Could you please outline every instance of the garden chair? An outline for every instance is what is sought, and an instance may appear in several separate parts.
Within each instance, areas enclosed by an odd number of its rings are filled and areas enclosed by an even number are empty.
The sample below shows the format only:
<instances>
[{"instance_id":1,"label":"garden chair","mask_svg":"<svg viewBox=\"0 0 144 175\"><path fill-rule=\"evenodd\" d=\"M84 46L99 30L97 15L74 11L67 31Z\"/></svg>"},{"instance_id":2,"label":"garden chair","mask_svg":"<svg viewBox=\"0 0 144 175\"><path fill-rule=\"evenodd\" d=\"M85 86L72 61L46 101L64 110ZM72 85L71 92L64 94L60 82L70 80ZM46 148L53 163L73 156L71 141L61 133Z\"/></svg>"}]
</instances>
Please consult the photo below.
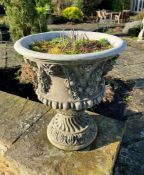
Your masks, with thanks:
<instances>
[{"instance_id":1,"label":"garden chair","mask_svg":"<svg viewBox=\"0 0 144 175\"><path fill-rule=\"evenodd\" d=\"M102 11L101 9L101 14L104 20L105 19L106 20L107 19L111 19L111 14L106 12L106 10L104 8Z\"/></svg>"},{"instance_id":2,"label":"garden chair","mask_svg":"<svg viewBox=\"0 0 144 175\"><path fill-rule=\"evenodd\" d=\"M114 15L114 22L120 24L120 20L121 16L122 13L120 11L118 15Z\"/></svg>"},{"instance_id":3,"label":"garden chair","mask_svg":"<svg viewBox=\"0 0 144 175\"><path fill-rule=\"evenodd\" d=\"M103 20L103 17L100 10L99 10L97 11L96 12L96 17L98 18L98 22L99 21Z\"/></svg>"}]
</instances>

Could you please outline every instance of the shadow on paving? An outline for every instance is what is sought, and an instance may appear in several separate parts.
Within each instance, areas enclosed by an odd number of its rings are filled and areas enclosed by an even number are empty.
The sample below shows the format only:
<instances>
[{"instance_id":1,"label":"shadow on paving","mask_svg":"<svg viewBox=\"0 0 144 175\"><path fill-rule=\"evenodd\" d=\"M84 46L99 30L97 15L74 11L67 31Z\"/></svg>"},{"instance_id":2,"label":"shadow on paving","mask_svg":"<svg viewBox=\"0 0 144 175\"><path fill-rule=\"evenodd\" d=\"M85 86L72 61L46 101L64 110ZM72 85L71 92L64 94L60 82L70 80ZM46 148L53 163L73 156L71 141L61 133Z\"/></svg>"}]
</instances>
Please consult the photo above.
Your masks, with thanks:
<instances>
[{"instance_id":1,"label":"shadow on paving","mask_svg":"<svg viewBox=\"0 0 144 175\"><path fill-rule=\"evenodd\" d=\"M141 78L133 80L135 83L133 91L133 102L130 103L129 106L131 110L128 111L128 118L126 126L126 128L121 146L121 148L118 157L114 171L114 175L144 175L144 85L144 78ZM140 112L131 111L135 110Z\"/></svg>"},{"instance_id":2,"label":"shadow on paving","mask_svg":"<svg viewBox=\"0 0 144 175\"><path fill-rule=\"evenodd\" d=\"M134 81L125 81L125 82L119 79L114 78L110 77L106 77L106 93L105 100L103 101L99 104L94 106L91 110L102 115L119 120L123 121L127 120L127 118L128 116L124 114L130 100L131 100L132 96L131 96L134 84Z\"/></svg>"},{"instance_id":3,"label":"shadow on paving","mask_svg":"<svg viewBox=\"0 0 144 175\"><path fill-rule=\"evenodd\" d=\"M130 117L129 118L126 129L121 146L121 147L116 164L113 175L144 175L144 113L139 113L141 114L136 114Z\"/></svg>"},{"instance_id":4,"label":"shadow on paving","mask_svg":"<svg viewBox=\"0 0 144 175\"><path fill-rule=\"evenodd\" d=\"M29 99L33 101L38 101L37 97L35 93L31 84L24 84L20 83L18 79L17 78L17 73L20 68L20 66L12 68L1 68L0 71L0 90L6 92L19 96L25 98Z\"/></svg>"}]
</instances>

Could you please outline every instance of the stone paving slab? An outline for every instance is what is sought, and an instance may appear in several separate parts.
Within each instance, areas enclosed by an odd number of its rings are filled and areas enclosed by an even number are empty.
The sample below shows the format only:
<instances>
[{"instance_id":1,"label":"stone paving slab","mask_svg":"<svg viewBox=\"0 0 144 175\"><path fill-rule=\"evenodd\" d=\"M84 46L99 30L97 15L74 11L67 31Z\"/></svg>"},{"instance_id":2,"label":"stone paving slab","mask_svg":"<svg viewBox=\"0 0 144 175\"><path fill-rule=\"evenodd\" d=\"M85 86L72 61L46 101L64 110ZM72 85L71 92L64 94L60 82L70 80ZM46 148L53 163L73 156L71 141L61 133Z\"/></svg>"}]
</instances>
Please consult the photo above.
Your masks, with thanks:
<instances>
[{"instance_id":1,"label":"stone paving slab","mask_svg":"<svg viewBox=\"0 0 144 175\"><path fill-rule=\"evenodd\" d=\"M112 71L107 74L113 77L118 78L125 81L129 80L133 80L135 81L141 79L143 79L144 77L144 64L138 65L140 64L134 64L136 65L121 66L121 65L117 67L114 67L113 71Z\"/></svg>"},{"instance_id":2,"label":"stone paving slab","mask_svg":"<svg viewBox=\"0 0 144 175\"><path fill-rule=\"evenodd\" d=\"M132 38L129 36L124 37L126 36L122 37L125 41L126 39L127 45L128 45L132 47L142 51L144 48L144 42L139 42L138 43L137 38Z\"/></svg>"},{"instance_id":3,"label":"stone paving slab","mask_svg":"<svg viewBox=\"0 0 144 175\"><path fill-rule=\"evenodd\" d=\"M122 138L124 126L122 122L121 122L91 113L91 117L93 117L98 125L99 133L97 138L90 148L90 150L76 151L70 152L72 151L63 151L58 149L51 145L47 139L46 132L47 125L54 114L52 110L47 114L35 125L34 125L6 152L5 156L8 162L10 167L15 170L16 175L20 172L20 175L26 175L24 174L33 175L111 175L112 171L119 148L120 143Z\"/></svg>"},{"instance_id":4,"label":"stone paving slab","mask_svg":"<svg viewBox=\"0 0 144 175\"><path fill-rule=\"evenodd\" d=\"M129 110L131 110L132 115L137 112L138 113L142 113L140 114L144 113L144 88L140 87L140 89L134 88L132 96L132 100L130 104L129 105Z\"/></svg>"},{"instance_id":5,"label":"stone paving slab","mask_svg":"<svg viewBox=\"0 0 144 175\"><path fill-rule=\"evenodd\" d=\"M144 89L144 76L143 79L141 79L137 80L135 84L134 89Z\"/></svg>"},{"instance_id":6,"label":"stone paving slab","mask_svg":"<svg viewBox=\"0 0 144 175\"><path fill-rule=\"evenodd\" d=\"M14 67L22 65L24 61L23 60L22 56L21 56L18 54L16 52L13 47L13 43L9 42L5 43L0 43L0 68L9 67Z\"/></svg>"},{"instance_id":7,"label":"stone paving slab","mask_svg":"<svg viewBox=\"0 0 144 175\"><path fill-rule=\"evenodd\" d=\"M6 64L5 61L5 59L1 59L0 62L0 68L4 68Z\"/></svg>"},{"instance_id":8,"label":"stone paving slab","mask_svg":"<svg viewBox=\"0 0 144 175\"><path fill-rule=\"evenodd\" d=\"M50 108L47 108L43 105L39 103L33 102L23 98L0 91L0 154L4 154L4 153L12 144L16 142L16 141L23 133L43 116L49 109Z\"/></svg>"},{"instance_id":9,"label":"stone paving slab","mask_svg":"<svg viewBox=\"0 0 144 175\"><path fill-rule=\"evenodd\" d=\"M139 79L144 79L144 51L140 50L137 49L130 46L129 46L124 50L125 51L121 53L119 58L117 59L113 69L108 73L108 77L109 76L120 79L125 81L130 80L139 81Z\"/></svg>"},{"instance_id":10,"label":"stone paving slab","mask_svg":"<svg viewBox=\"0 0 144 175\"><path fill-rule=\"evenodd\" d=\"M137 114L133 116L129 117L129 119L126 126L126 131L124 135L122 146L121 150L120 151L119 158L117 162L117 165L115 169L115 175L144 175L144 112L142 116L142 114Z\"/></svg>"},{"instance_id":11,"label":"stone paving slab","mask_svg":"<svg viewBox=\"0 0 144 175\"><path fill-rule=\"evenodd\" d=\"M7 148L0 157L0 175L67 175L108 175L112 174L113 167L118 153L123 134L124 127L124 123L119 121L95 114L88 112L94 119L98 126L98 135L96 139L91 146L84 150L80 151L66 151L60 150L51 145L48 140L46 134L46 129L48 124L55 113L54 111L39 103L37 103L9 94L0 91L0 145L6 145Z\"/></svg>"},{"instance_id":12,"label":"stone paving slab","mask_svg":"<svg viewBox=\"0 0 144 175\"><path fill-rule=\"evenodd\" d=\"M143 63L144 65L144 50L140 50L131 46L127 46L125 50L123 50L125 51L121 53L119 59L117 60L117 64L120 65L121 65L125 66L138 64Z\"/></svg>"},{"instance_id":13,"label":"stone paving slab","mask_svg":"<svg viewBox=\"0 0 144 175\"><path fill-rule=\"evenodd\" d=\"M119 155L117 159L117 164L116 162L115 168L114 175L144 175L144 89L140 88L141 89L134 89L133 92L132 96L132 100L128 105L127 110L125 110L125 114L123 114L128 116L128 119L126 123L126 131L125 131Z\"/></svg>"}]
</instances>

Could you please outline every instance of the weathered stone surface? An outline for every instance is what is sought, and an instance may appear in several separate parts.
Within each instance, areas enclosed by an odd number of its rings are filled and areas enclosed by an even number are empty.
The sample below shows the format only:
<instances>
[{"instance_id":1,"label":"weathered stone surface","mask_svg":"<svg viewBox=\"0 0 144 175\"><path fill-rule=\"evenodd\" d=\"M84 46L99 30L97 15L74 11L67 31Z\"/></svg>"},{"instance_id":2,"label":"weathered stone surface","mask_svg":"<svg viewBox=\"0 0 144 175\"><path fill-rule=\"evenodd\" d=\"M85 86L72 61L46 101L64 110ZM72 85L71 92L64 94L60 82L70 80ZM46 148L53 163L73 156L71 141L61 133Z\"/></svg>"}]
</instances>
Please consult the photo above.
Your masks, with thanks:
<instances>
[{"instance_id":1,"label":"weathered stone surface","mask_svg":"<svg viewBox=\"0 0 144 175\"><path fill-rule=\"evenodd\" d=\"M19 138L6 153L5 156L8 162L10 168L15 171L15 175L106 175L111 174L117 154L119 149L119 145L121 141L123 133L123 129L124 125L121 122L101 116L90 113L91 117L93 117L98 126L99 130L98 137L91 146L87 149L80 151L73 152L65 151L60 150L50 144L47 138L46 134L46 130L47 126L54 114L52 110L45 114L41 119Z\"/></svg>"},{"instance_id":2,"label":"weathered stone surface","mask_svg":"<svg viewBox=\"0 0 144 175\"><path fill-rule=\"evenodd\" d=\"M144 79L140 79L136 81L135 84L134 89L144 89Z\"/></svg>"},{"instance_id":3,"label":"weathered stone surface","mask_svg":"<svg viewBox=\"0 0 144 175\"><path fill-rule=\"evenodd\" d=\"M144 89L140 88L141 89L134 89L133 92L132 97L132 101L129 106L129 110L131 110L131 115L129 116L133 115L132 116L137 113L143 113L144 111Z\"/></svg>"},{"instance_id":4,"label":"weathered stone surface","mask_svg":"<svg viewBox=\"0 0 144 175\"><path fill-rule=\"evenodd\" d=\"M123 53L122 52L120 56L116 61L116 63L113 69L113 70L108 73L108 76L110 76L124 80L136 80L141 78L142 80L144 77L144 60L143 62L144 55L144 51L140 50L139 50L136 48L130 46L128 47L127 47Z\"/></svg>"},{"instance_id":5,"label":"weathered stone surface","mask_svg":"<svg viewBox=\"0 0 144 175\"><path fill-rule=\"evenodd\" d=\"M119 79L124 82L128 80L132 81L134 85L134 88L131 94L131 100L127 105L124 111L124 115L129 117L126 126L126 130L121 147L120 153L117 159L117 164L116 162L115 168L114 175L143 175L144 173L144 149L143 151L144 145L144 116L144 81L144 53L143 48L144 50L144 45L141 44L136 42L132 39L130 39L126 41L128 41L128 45L129 45L126 49L116 61L116 64L114 68L110 73L109 71L109 76L113 77L114 78Z\"/></svg>"},{"instance_id":6,"label":"weathered stone surface","mask_svg":"<svg viewBox=\"0 0 144 175\"><path fill-rule=\"evenodd\" d=\"M0 43L0 68L9 67L14 67L19 66L23 64L23 58L14 51L13 44L12 42L6 42L4 43Z\"/></svg>"},{"instance_id":7,"label":"weathered stone surface","mask_svg":"<svg viewBox=\"0 0 144 175\"><path fill-rule=\"evenodd\" d=\"M43 105L39 103L36 103L20 97L16 96L0 91L0 154L3 154L19 137L30 127L46 113L49 109L50 108L47 108Z\"/></svg>"},{"instance_id":8,"label":"weathered stone surface","mask_svg":"<svg viewBox=\"0 0 144 175\"><path fill-rule=\"evenodd\" d=\"M15 174L14 170L11 169L6 161L4 157L0 156L0 175L15 175Z\"/></svg>"},{"instance_id":9,"label":"weathered stone surface","mask_svg":"<svg viewBox=\"0 0 144 175\"><path fill-rule=\"evenodd\" d=\"M117 165L115 169L115 175L143 175L144 173L144 133L144 115L138 114L131 117L129 117L127 124L126 132L125 132L122 146L117 163Z\"/></svg>"},{"instance_id":10,"label":"weathered stone surface","mask_svg":"<svg viewBox=\"0 0 144 175\"><path fill-rule=\"evenodd\" d=\"M144 132L144 113L139 113L137 114L133 112L133 117L132 115L130 116L126 125L126 132L125 132L119 155L115 168L114 175L143 175L144 173Z\"/></svg>"}]
</instances>

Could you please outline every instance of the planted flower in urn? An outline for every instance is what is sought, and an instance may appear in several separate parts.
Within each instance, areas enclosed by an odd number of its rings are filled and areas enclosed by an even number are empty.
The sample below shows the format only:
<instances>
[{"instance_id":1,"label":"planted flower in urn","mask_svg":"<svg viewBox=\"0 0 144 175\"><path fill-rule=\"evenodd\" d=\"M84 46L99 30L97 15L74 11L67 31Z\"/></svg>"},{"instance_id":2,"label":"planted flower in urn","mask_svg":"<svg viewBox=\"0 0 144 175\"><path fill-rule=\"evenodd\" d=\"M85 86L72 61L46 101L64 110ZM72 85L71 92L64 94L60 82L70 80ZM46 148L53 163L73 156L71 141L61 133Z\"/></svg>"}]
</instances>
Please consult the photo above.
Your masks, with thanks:
<instances>
[{"instance_id":1,"label":"planted flower in urn","mask_svg":"<svg viewBox=\"0 0 144 175\"><path fill-rule=\"evenodd\" d=\"M36 90L36 93L40 101L41 101L46 105L56 109L57 113L52 119L48 125L47 130L47 135L50 142L55 146L61 149L68 150L77 150L85 148L93 142L97 134L97 127L93 120L85 110L92 107L94 105L100 103L104 95L105 83L103 76L107 71L107 67L109 67L109 60L121 52L125 47L125 43L118 37L106 34L94 32L75 31L55 31L53 32L41 33L28 36L17 41L14 46L17 52L24 56L24 58L33 68L37 74L37 78L38 86Z\"/></svg>"}]
</instances>

